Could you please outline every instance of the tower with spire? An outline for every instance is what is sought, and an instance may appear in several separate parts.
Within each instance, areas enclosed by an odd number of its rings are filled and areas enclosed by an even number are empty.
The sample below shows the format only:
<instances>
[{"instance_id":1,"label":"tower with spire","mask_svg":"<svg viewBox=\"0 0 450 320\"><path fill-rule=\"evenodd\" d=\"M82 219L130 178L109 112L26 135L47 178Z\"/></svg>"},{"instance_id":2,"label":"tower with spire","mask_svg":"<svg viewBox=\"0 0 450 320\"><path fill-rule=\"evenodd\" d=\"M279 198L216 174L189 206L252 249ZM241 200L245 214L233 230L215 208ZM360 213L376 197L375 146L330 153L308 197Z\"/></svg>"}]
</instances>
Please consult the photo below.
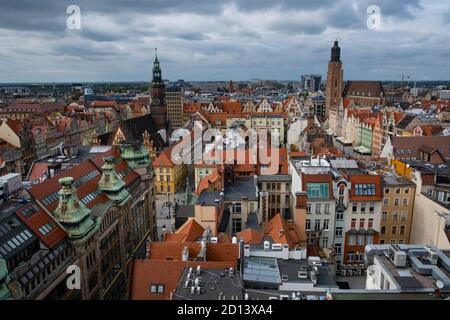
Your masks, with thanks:
<instances>
[{"instance_id":1,"label":"tower with spire","mask_svg":"<svg viewBox=\"0 0 450 320\"><path fill-rule=\"evenodd\" d=\"M326 90L326 116L328 119L329 115L330 108L334 108L340 105L342 97L343 91L343 75L342 62L340 58L341 49L340 48L337 39L331 49L331 58L328 65L327 79Z\"/></svg>"},{"instance_id":2,"label":"tower with spire","mask_svg":"<svg viewBox=\"0 0 450 320\"><path fill-rule=\"evenodd\" d=\"M162 73L160 63L158 57L157 48L155 48L155 58L153 66L153 77L150 90L151 92L151 101L150 112L158 129L159 130L168 128L167 114L167 110L165 98L165 86L164 82L162 78Z\"/></svg>"}]
</instances>

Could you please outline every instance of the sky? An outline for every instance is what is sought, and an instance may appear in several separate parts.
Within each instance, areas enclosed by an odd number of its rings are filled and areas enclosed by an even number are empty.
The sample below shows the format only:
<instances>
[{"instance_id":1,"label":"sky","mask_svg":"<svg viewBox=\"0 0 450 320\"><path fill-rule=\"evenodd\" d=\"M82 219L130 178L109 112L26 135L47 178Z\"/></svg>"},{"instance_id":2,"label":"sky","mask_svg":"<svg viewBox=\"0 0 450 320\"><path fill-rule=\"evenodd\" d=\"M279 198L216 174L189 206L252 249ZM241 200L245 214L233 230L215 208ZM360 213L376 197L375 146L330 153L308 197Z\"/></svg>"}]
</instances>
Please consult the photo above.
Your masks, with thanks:
<instances>
[{"instance_id":1,"label":"sky","mask_svg":"<svg viewBox=\"0 0 450 320\"><path fill-rule=\"evenodd\" d=\"M344 68L344 78L354 80L400 80L403 73L413 80L450 80L450 0L444 0L183 0L6 0L0 0L0 82L76 82L99 81L149 81L156 47L165 80L242 80L259 79L298 80L302 74L317 73L325 78L331 47L335 39L339 40ZM66 21L73 22L75 16L66 10L71 4L80 7L80 28L68 28ZM380 19L370 20L367 10L370 5L377 5L380 11Z\"/></svg>"}]
</instances>

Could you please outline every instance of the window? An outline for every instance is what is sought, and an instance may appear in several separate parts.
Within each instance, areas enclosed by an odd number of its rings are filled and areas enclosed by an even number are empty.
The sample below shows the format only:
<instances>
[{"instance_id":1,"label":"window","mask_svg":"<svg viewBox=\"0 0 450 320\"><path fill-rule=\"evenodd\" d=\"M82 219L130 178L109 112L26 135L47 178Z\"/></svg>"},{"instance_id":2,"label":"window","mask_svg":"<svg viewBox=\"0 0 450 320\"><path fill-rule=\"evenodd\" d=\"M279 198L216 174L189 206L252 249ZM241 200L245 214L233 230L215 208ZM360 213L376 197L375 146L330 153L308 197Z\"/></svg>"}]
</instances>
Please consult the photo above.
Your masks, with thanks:
<instances>
[{"instance_id":1,"label":"window","mask_svg":"<svg viewBox=\"0 0 450 320\"><path fill-rule=\"evenodd\" d=\"M396 194L400 194L400 188L396 188Z\"/></svg>"},{"instance_id":2,"label":"window","mask_svg":"<svg viewBox=\"0 0 450 320\"><path fill-rule=\"evenodd\" d=\"M385 194L389 194L389 190L391 190L389 188L385 188L384 191Z\"/></svg>"},{"instance_id":3,"label":"window","mask_svg":"<svg viewBox=\"0 0 450 320\"><path fill-rule=\"evenodd\" d=\"M328 198L329 196L329 184L325 183L307 183L307 192L308 198Z\"/></svg>"},{"instance_id":4,"label":"window","mask_svg":"<svg viewBox=\"0 0 450 320\"><path fill-rule=\"evenodd\" d=\"M394 203L395 206L399 206L400 200L399 198L395 198Z\"/></svg>"},{"instance_id":5,"label":"window","mask_svg":"<svg viewBox=\"0 0 450 320\"><path fill-rule=\"evenodd\" d=\"M165 290L165 286L161 284L151 284L150 287L150 293L155 294L163 294Z\"/></svg>"},{"instance_id":6,"label":"window","mask_svg":"<svg viewBox=\"0 0 450 320\"><path fill-rule=\"evenodd\" d=\"M401 213L401 221L406 221L407 219L407 211L403 210Z\"/></svg>"},{"instance_id":7,"label":"window","mask_svg":"<svg viewBox=\"0 0 450 320\"><path fill-rule=\"evenodd\" d=\"M392 233L391 231L392 235L396 235L397 233L397 227L396 226L392 226Z\"/></svg>"},{"instance_id":8,"label":"window","mask_svg":"<svg viewBox=\"0 0 450 320\"><path fill-rule=\"evenodd\" d=\"M336 237L338 238L342 237L343 228L341 227L336 227L335 234Z\"/></svg>"},{"instance_id":9,"label":"window","mask_svg":"<svg viewBox=\"0 0 450 320\"><path fill-rule=\"evenodd\" d=\"M317 214L321 214L321 203L317 203L315 208L316 208L315 214L316 213Z\"/></svg>"},{"instance_id":10,"label":"window","mask_svg":"<svg viewBox=\"0 0 450 320\"><path fill-rule=\"evenodd\" d=\"M385 244L385 240L380 240L379 243L381 244Z\"/></svg>"},{"instance_id":11,"label":"window","mask_svg":"<svg viewBox=\"0 0 450 320\"><path fill-rule=\"evenodd\" d=\"M311 204L309 203L307 203L306 208L307 214L311 214Z\"/></svg>"},{"instance_id":12,"label":"window","mask_svg":"<svg viewBox=\"0 0 450 320\"><path fill-rule=\"evenodd\" d=\"M365 225L365 219L360 219L359 227L360 229L364 229Z\"/></svg>"},{"instance_id":13,"label":"window","mask_svg":"<svg viewBox=\"0 0 450 320\"><path fill-rule=\"evenodd\" d=\"M395 239L391 239L393 240L390 240L390 244L396 244L396 240Z\"/></svg>"},{"instance_id":14,"label":"window","mask_svg":"<svg viewBox=\"0 0 450 320\"><path fill-rule=\"evenodd\" d=\"M323 223L323 229L325 230L329 230L329 221L330 221L329 219L325 219Z\"/></svg>"},{"instance_id":15,"label":"window","mask_svg":"<svg viewBox=\"0 0 450 320\"><path fill-rule=\"evenodd\" d=\"M321 220L317 219L315 221L315 231L320 231L320 221Z\"/></svg>"},{"instance_id":16,"label":"window","mask_svg":"<svg viewBox=\"0 0 450 320\"><path fill-rule=\"evenodd\" d=\"M409 194L409 188L404 188L404 194Z\"/></svg>"},{"instance_id":17,"label":"window","mask_svg":"<svg viewBox=\"0 0 450 320\"><path fill-rule=\"evenodd\" d=\"M354 261L354 258L355 256L353 252L348 252L347 259L349 261Z\"/></svg>"},{"instance_id":18,"label":"window","mask_svg":"<svg viewBox=\"0 0 450 320\"><path fill-rule=\"evenodd\" d=\"M370 203L369 208L369 213L373 214L374 213L375 203Z\"/></svg>"},{"instance_id":19,"label":"window","mask_svg":"<svg viewBox=\"0 0 450 320\"><path fill-rule=\"evenodd\" d=\"M38 229L40 233L44 236L45 236L51 231L55 228L55 224L52 222L45 224Z\"/></svg>"},{"instance_id":20,"label":"window","mask_svg":"<svg viewBox=\"0 0 450 320\"><path fill-rule=\"evenodd\" d=\"M358 196L374 196L375 194L375 184L356 184L355 187L355 195Z\"/></svg>"},{"instance_id":21,"label":"window","mask_svg":"<svg viewBox=\"0 0 450 320\"><path fill-rule=\"evenodd\" d=\"M322 240L322 248L327 248L328 246L328 238L326 237L325 236Z\"/></svg>"},{"instance_id":22,"label":"window","mask_svg":"<svg viewBox=\"0 0 450 320\"><path fill-rule=\"evenodd\" d=\"M401 238L399 241L398 239L398 244L403 244L404 242Z\"/></svg>"},{"instance_id":23,"label":"window","mask_svg":"<svg viewBox=\"0 0 450 320\"><path fill-rule=\"evenodd\" d=\"M381 233L382 235L386 234L386 226L382 226L381 229Z\"/></svg>"},{"instance_id":24,"label":"window","mask_svg":"<svg viewBox=\"0 0 450 320\"><path fill-rule=\"evenodd\" d=\"M383 205L387 206L388 204L389 206L389 199L388 198L384 198L383 201Z\"/></svg>"},{"instance_id":25,"label":"window","mask_svg":"<svg viewBox=\"0 0 450 320\"><path fill-rule=\"evenodd\" d=\"M385 211L383 211L382 214L382 221L386 221L387 220L387 216L389 214Z\"/></svg>"},{"instance_id":26,"label":"window","mask_svg":"<svg viewBox=\"0 0 450 320\"><path fill-rule=\"evenodd\" d=\"M242 213L242 207L241 203L236 203L232 204L232 213Z\"/></svg>"},{"instance_id":27,"label":"window","mask_svg":"<svg viewBox=\"0 0 450 320\"><path fill-rule=\"evenodd\" d=\"M352 208L352 212L355 213L357 212L357 203L353 203Z\"/></svg>"},{"instance_id":28,"label":"window","mask_svg":"<svg viewBox=\"0 0 450 320\"><path fill-rule=\"evenodd\" d=\"M330 204L328 203L326 203L324 209L324 213L326 214L330 214Z\"/></svg>"},{"instance_id":29,"label":"window","mask_svg":"<svg viewBox=\"0 0 450 320\"><path fill-rule=\"evenodd\" d=\"M405 235L405 226L400 226L400 235Z\"/></svg>"},{"instance_id":30,"label":"window","mask_svg":"<svg viewBox=\"0 0 450 320\"><path fill-rule=\"evenodd\" d=\"M392 213L392 220L394 221L398 221L398 212L394 211Z\"/></svg>"},{"instance_id":31,"label":"window","mask_svg":"<svg viewBox=\"0 0 450 320\"><path fill-rule=\"evenodd\" d=\"M408 205L408 198L403 198L403 203L404 207L406 205Z\"/></svg>"},{"instance_id":32,"label":"window","mask_svg":"<svg viewBox=\"0 0 450 320\"><path fill-rule=\"evenodd\" d=\"M431 196L433 195L433 190L431 189L428 190L428 195Z\"/></svg>"},{"instance_id":33,"label":"window","mask_svg":"<svg viewBox=\"0 0 450 320\"><path fill-rule=\"evenodd\" d=\"M337 213L336 216L336 220L343 220L343 213Z\"/></svg>"},{"instance_id":34,"label":"window","mask_svg":"<svg viewBox=\"0 0 450 320\"><path fill-rule=\"evenodd\" d=\"M364 244L364 236L362 235L358 235L357 238L357 245L359 246L363 246Z\"/></svg>"},{"instance_id":35,"label":"window","mask_svg":"<svg viewBox=\"0 0 450 320\"><path fill-rule=\"evenodd\" d=\"M306 221L306 230L311 230L311 222L308 218Z\"/></svg>"},{"instance_id":36,"label":"window","mask_svg":"<svg viewBox=\"0 0 450 320\"><path fill-rule=\"evenodd\" d=\"M369 229L373 228L373 218L370 218L368 221L368 227Z\"/></svg>"},{"instance_id":37,"label":"window","mask_svg":"<svg viewBox=\"0 0 450 320\"><path fill-rule=\"evenodd\" d=\"M235 233L240 232L242 227L242 219L240 218L233 218L232 221L232 232Z\"/></svg>"},{"instance_id":38,"label":"window","mask_svg":"<svg viewBox=\"0 0 450 320\"><path fill-rule=\"evenodd\" d=\"M356 219L351 219L351 227L352 229L356 228Z\"/></svg>"},{"instance_id":39,"label":"window","mask_svg":"<svg viewBox=\"0 0 450 320\"><path fill-rule=\"evenodd\" d=\"M366 209L366 203L362 202L364 203L361 203L361 213L365 213Z\"/></svg>"},{"instance_id":40,"label":"window","mask_svg":"<svg viewBox=\"0 0 450 320\"><path fill-rule=\"evenodd\" d=\"M337 255L341 254L342 252L342 245L340 244L335 244L335 251Z\"/></svg>"},{"instance_id":41,"label":"window","mask_svg":"<svg viewBox=\"0 0 450 320\"><path fill-rule=\"evenodd\" d=\"M348 245L350 245L354 246L356 242L356 237L352 235L348 237Z\"/></svg>"},{"instance_id":42,"label":"window","mask_svg":"<svg viewBox=\"0 0 450 320\"><path fill-rule=\"evenodd\" d=\"M373 237L372 235L368 235L366 238L366 245L370 245L373 244Z\"/></svg>"}]
</instances>

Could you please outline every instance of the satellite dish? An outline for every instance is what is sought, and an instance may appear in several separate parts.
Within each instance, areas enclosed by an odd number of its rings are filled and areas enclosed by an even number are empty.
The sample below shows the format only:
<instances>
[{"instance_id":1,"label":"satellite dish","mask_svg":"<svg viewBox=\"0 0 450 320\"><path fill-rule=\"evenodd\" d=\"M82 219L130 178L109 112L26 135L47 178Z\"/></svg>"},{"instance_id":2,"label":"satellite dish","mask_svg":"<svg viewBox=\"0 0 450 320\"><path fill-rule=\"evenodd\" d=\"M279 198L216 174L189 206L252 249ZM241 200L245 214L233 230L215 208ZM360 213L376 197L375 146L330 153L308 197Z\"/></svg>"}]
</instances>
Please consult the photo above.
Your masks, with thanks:
<instances>
[{"instance_id":1,"label":"satellite dish","mask_svg":"<svg viewBox=\"0 0 450 320\"><path fill-rule=\"evenodd\" d=\"M443 289L444 285L444 284L441 280L437 280L436 283L435 282L437 288L439 289Z\"/></svg>"}]
</instances>

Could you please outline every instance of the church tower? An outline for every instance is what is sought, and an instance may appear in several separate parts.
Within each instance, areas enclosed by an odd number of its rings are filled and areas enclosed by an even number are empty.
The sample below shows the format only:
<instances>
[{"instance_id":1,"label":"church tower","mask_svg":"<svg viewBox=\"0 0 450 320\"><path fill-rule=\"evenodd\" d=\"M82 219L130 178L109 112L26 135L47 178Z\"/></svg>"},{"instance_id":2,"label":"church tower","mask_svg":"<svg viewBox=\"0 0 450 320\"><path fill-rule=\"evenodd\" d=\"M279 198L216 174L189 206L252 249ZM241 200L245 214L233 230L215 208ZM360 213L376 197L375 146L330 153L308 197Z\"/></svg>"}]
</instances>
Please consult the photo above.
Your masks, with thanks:
<instances>
[{"instance_id":1,"label":"church tower","mask_svg":"<svg viewBox=\"0 0 450 320\"><path fill-rule=\"evenodd\" d=\"M168 129L167 112L165 97L165 85L162 79L162 74L159 60L158 59L157 50L155 47L156 54L154 62L153 71L153 77L151 87L151 100L150 112L154 120L158 130L163 129Z\"/></svg>"},{"instance_id":2,"label":"church tower","mask_svg":"<svg viewBox=\"0 0 450 320\"><path fill-rule=\"evenodd\" d=\"M331 49L331 59L328 65L327 79L326 92L326 117L329 118L329 109L335 107L339 105L341 101L343 90L343 75L342 62L340 59L340 53L341 49L338 45L338 41L336 40L333 47Z\"/></svg>"}]
</instances>

